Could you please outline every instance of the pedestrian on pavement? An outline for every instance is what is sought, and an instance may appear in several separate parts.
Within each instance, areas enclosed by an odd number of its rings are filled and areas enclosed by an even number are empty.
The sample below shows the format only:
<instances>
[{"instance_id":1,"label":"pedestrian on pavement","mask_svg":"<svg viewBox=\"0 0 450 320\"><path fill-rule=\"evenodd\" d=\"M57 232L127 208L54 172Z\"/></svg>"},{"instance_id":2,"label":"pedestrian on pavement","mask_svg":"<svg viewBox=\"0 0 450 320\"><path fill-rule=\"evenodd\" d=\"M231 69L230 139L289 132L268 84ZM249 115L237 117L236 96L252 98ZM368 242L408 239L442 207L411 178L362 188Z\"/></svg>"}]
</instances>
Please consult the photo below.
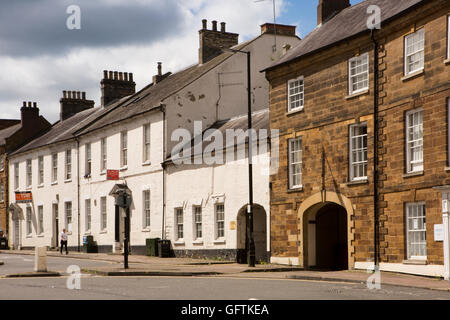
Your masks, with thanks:
<instances>
[{"instance_id":1,"label":"pedestrian on pavement","mask_svg":"<svg viewBox=\"0 0 450 320\"><path fill-rule=\"evenodd\" d=\"M63 246L65 246L66 255L68 255L67 241L67 237L66 230L65 227L61 233L61 239L60 252L62 255Z\"/></svg>"}]
</instances>

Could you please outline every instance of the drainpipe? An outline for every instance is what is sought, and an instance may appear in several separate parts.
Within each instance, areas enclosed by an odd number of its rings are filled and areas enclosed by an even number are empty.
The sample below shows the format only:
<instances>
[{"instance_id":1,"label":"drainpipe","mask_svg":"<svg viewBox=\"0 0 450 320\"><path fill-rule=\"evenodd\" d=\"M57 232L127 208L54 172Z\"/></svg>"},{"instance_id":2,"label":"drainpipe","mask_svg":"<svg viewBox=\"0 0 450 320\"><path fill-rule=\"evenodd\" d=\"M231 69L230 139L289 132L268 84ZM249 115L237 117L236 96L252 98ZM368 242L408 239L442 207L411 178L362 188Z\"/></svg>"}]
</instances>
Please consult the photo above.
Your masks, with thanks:
<instances>
[{"instance_id":1,"label":"drainpipe","mask_svg":"<svg viewBox=\"0 0 450 320\"><path fill-rule=\"evenodd\" d=\"M374 146L373 172L374 194L374 269L379 266L378 233L379 226L378 213L378 201L379 197L378 184L378 98L379 94L378 85L378 69L379 71L378 65L379 61L378 52L378 44L375 39L375 29L371 29L371 38L373 42L374 48Z\"/></svg>"},{"instance_id":2,"label":"drainpipe","mask_svg":"<svg viewBox=\"0 0 450 320\"><path fill-rule=\"evenodd\" d=\"M75 136L77 151L77 226L78 240L77 238L78 244L78 252L80 252L80 203L80 168L79 170L80 164L80 159L79 153L80 155L79 144L79 138Z\"/></svg>"},{"instance_id":3,"label":"drainpipe","mask_svg":"<svg viewBox=\"0 0 450 320\"><path fill-rule=\"evenodd\" d=\"M163 157L161 165L163 170L162 175L163 173L163 186L162 190L163 196L162 227L161 234L161 239L165 240L165 227L166 205L166 165L165 161L166 151L166 114L165 105L161 104L160 106L162 114L163 114Z\"/></svg>"}]
</instances>

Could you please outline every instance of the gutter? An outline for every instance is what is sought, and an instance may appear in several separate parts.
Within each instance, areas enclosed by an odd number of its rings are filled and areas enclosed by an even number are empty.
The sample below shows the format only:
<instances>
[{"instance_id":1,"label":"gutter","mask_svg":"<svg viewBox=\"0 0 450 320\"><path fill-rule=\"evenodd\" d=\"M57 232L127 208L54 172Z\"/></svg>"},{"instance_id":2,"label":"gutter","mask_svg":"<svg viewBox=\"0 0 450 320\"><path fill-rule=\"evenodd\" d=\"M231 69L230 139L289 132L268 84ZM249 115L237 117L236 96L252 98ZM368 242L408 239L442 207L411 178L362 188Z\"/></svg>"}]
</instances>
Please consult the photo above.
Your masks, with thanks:
<instances>
[{"instance_id":1,"label":"gutter","mask_svg":"<svg viewBox=\"0 0 450 320\"><path fill-rule=\"evenodd\" d=\"M371 39L373 43L374 47L374 143L373 148L374 146L373 171L374 195L374 263L374 268L377 268L379 265L379 244L378 231L379 227L378 212L378 201L379 197L378 182L378 98L379 94L378 81L379 58L378 53L378 44L375 38L375 29L371 29Z\"/></svg>"}]
</instances>

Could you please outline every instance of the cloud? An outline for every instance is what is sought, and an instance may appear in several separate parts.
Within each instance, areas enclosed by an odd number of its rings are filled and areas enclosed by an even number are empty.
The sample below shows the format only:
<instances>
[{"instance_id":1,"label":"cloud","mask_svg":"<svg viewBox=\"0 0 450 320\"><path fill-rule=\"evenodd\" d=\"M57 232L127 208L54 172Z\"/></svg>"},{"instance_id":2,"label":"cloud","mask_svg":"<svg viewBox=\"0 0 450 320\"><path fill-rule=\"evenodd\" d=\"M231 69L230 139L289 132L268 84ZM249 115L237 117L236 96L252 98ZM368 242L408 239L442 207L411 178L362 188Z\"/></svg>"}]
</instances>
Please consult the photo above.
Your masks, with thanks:
<instances>
[{"instance_id":1,"label":"cloud","mask_svg":"<svg viewBox=\"0 0 450 320\"><path fill-rule=\"evenodd\" d=\"M156 62L163 61L163 72L175 72L197 62L199 40L198 33L203 18L208 19L209 29L211 20L223 21L227 22L227 31L240 34L240 43L259 34L260 30L259 25L273 20L272 1L256 2L252 0L123 0L30 0L10 1L0 0L0 114L0 118L20 118L20 108L23 101L36 101L41 112L51 123L59 118L59 101L63 90L87 91L87 98L96 100L96 105L100 104L100 81L104 70L114 70L133 73L138 90L152 81L152 77L156 72ZM67 30L66 25L66 8L73 3L81 7L81 30ZM277 12L283 11L283 1L277 1Z\"/></svg>"}]
</instances>

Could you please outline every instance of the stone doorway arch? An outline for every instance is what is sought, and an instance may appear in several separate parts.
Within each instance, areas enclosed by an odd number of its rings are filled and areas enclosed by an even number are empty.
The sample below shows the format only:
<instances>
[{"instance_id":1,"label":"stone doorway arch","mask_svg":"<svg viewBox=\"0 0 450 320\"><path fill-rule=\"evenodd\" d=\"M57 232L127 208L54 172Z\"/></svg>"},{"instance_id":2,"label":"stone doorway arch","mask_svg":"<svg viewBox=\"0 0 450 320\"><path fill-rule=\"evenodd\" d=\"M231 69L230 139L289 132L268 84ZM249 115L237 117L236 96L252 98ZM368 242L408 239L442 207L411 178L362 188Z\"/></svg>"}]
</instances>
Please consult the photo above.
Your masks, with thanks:
<instances>
[{"instance_id":1,"label":"stone doorway arch","mask_svg":"<svg viewBox=\"0 0 450 320\"><path fill-rule=\"evenodd\" d=\"M339 193L328 191L322 191L313 195L302 202L298 210L299 228L299 233L302 243L299 247L299 261L303 263L303 267L307 268L314 267L317 261L316 248L317 239L316 228L316 217L322 215L327 211L339 211L339 207L343 209L340 215L346 215L346 223L345 228L347 233L345 240L347 244L346 249L347 261L346 266L349 270L354 268L354 209L352 205L351 200Z\"/></svg>"}]
</instances>

